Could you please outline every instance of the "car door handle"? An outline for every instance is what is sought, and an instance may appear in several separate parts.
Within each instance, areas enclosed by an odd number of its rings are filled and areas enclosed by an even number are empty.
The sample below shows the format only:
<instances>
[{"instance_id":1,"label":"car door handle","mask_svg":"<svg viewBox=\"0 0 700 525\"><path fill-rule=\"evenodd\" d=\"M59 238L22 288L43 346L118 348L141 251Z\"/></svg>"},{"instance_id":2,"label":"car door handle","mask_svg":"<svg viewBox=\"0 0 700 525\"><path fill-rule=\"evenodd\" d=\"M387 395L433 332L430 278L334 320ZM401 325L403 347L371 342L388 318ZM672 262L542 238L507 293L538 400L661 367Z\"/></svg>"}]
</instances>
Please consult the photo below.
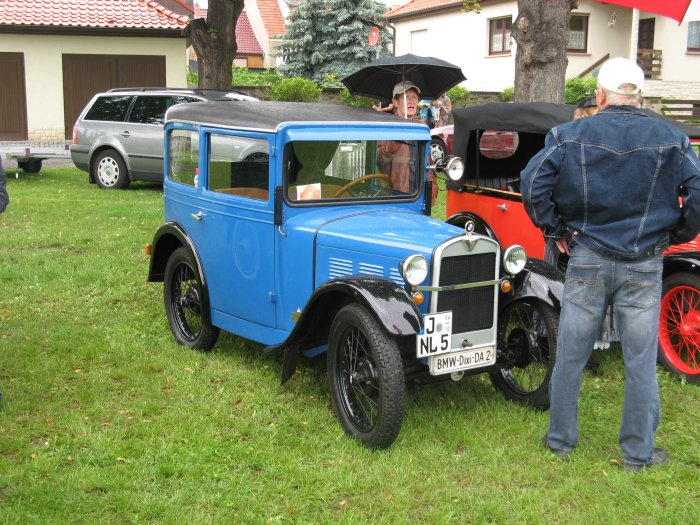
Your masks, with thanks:
<instances>
[{"instance_id":1,"label":"car door handle","mask_svg":"<svg viewBox=\"0 0 700 525\"><path fill-rule=\"evenodd\" d=\"M194 219L198 221L201 221L203 217L203 214L201 210L196 213L192 213L191 216Z\"/></svg>"},{"instance_id":2,"label":"car door handle","mask_svg":"<svg viewBox=\"0 0 700 525\"><path fill-rule=\"evenodd\" d=\"M500 203L502 204L498 204L496 207L503 211L507 211L508 207L506 203Z\"/></svg>"},{"instance_id":3,"label":"car door handle","mask_svg":"<svg viewBox=\"0 0 700 525\"><path fill-rule=\"evenodd\" d=\"M121 136L124 138L128 138L130 137L130 133L129 131L125 131L121 133Z\"/></svg>"}]
</instances>

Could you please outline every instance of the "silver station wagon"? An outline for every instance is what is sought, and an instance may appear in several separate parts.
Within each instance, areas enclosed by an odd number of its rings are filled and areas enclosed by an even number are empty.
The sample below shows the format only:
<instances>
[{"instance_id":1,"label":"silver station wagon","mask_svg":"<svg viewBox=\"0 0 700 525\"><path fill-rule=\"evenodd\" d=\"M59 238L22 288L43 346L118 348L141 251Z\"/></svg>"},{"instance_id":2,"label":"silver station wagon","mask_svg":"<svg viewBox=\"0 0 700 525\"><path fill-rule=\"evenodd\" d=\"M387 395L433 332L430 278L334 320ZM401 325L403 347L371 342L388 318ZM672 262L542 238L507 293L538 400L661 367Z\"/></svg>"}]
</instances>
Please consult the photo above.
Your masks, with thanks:
<instances>
[{"instance_id":1,"label":"silver station wagon","mask_svg":"<svg viewBox=\"0 0 700 525\"><path fill-rule=\"evenodd\" d=\"M95 95L82 111L73 129L73 143L70 149L72 159L77 168L89 173L89 181L104 189L125 189L133 180L163 182L163 148L164 132L163 128L165 113L169 107L177 104L206 101L258 101L256 99L238 91L160 88L119 88ZM257 152L254 147L240 152L244 157L255 158Z\"/></svg>"}]
</instances>

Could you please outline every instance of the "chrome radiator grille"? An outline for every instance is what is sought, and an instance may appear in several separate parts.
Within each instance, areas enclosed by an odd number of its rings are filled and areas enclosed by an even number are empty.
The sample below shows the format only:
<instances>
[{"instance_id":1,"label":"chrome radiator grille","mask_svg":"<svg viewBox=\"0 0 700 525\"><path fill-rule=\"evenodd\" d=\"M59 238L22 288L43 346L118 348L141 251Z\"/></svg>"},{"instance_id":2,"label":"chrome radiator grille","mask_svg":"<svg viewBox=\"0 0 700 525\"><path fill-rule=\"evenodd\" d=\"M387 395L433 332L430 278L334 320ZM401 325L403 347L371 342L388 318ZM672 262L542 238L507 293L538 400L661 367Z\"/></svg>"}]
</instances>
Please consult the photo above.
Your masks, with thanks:
<instances>
[{"instance_id":1,"label":"chrome radiator grille","mask_svg":"<svg viewBox=\"0 0 700 525\"><path fill-rule=\"evenodd\" d=\"M461 333L492 328L493 324L494 298L494 286L484 286L468 289L439 292L436 312L452 310L453 314L453 333ZM443 258L441 262L439 286L443 286L492 280L494 279L494 269L497 265L495 252L467 255L462 255Z\"/></svg>"}]
</instances>

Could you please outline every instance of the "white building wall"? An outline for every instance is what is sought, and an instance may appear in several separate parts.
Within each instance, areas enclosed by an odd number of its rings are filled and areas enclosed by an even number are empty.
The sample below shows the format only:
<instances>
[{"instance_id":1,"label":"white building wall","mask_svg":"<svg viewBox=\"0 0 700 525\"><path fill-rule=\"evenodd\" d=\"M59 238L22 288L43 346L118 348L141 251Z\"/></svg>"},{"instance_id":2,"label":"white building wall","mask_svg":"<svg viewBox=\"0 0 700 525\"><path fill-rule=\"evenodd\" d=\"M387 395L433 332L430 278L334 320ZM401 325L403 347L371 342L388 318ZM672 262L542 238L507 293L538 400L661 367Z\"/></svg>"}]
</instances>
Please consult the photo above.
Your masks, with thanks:
<instances>
[{"instance_id":1,"label":"white building wall","mask_svg":"<svg viewBox=\"0 0 700 525\"><path fill-rule=\"evenodd\" d=\"M52 135L63 138L64 134L64 116L62 54L152 55L166 56L166 85L170 87L186 87L186 68L185 39L175 38L88 37L0 34L0 52L20 52L24 54L25 84L27 102L27 125L29 139L38 139ZM86 78L91 73L85 71Z\"/></svg>"},{"instance_id":2,"label":"white building wall","mask_svg":"<svg viewBox=\"0 0 700 525\"><path fill-rule=\"evenodd\" d=\"M396 55L410 53L437 57L460 66L467 79L462 85L472 91L498 92L514 84L516 46L514 40L510 55L488 56L488 25L490 19L511 15L514 22L517 15L517 4L514 0L501 3L483 5L480 13L453 12L405 20L400 19L393 21L396 28ZM589 14L589 29L586 53L568 53L567 79L578 76L608 54L612 57L630 55L632 30L632 9L595 2L591 0L582 0L578 8L573 13ZM692 54L687 53L687 23L681 25L670 19L656 15L655 48L663 50L662 79L668 81L700 82L700 53ZM614 11L616 17L615 24L609 24ZM649 13L642 13L642 17L650 17Z\"/></svg>"},{"instance_id":3,"label":"white building wall","mask_svg":"<svg viewBox=\"0 0 700 525\"><path fill-rule=\"evenodd\" d=\"M275 67L275 50L271 47L278 45L278 42L268 38L267 31L258 6L257 2L248 2L245 7L248 18L255 36L263 52L263 67L268 68ZM243 66L247 65L244 62Z\"/></svg>"},{"instance_id":4,"label":"white building wall","mask_svg":"<svg viewBox=\"0 0 700 525\"><path fill-rule=\"evenodd\" d=\"M467 80L461 85L472 91L500 91L504 88L513 85L513 79L515 51L510 55L488 56L488 29L489 19L511 15L516 2L503 4L482 6L481 14L454 12L411 20L396 21L396 55L411 53L424 56L434 56L460 66Z\"/></svg>"},{"instance_id":5,"label":"white building wall","mask_svg":"<svg viewBox=\"0 0 700 525\"><path fill-rule=\"evenodd\" d=\"M700 53L689 53L687 49L688 23L679 25L673 20L657 17L655 24L655 48L663 50L661 69L661 79L665 81L681 81L700 82ZM699 92L695 98L700 98Z\"/></svg>"}]
</instances>

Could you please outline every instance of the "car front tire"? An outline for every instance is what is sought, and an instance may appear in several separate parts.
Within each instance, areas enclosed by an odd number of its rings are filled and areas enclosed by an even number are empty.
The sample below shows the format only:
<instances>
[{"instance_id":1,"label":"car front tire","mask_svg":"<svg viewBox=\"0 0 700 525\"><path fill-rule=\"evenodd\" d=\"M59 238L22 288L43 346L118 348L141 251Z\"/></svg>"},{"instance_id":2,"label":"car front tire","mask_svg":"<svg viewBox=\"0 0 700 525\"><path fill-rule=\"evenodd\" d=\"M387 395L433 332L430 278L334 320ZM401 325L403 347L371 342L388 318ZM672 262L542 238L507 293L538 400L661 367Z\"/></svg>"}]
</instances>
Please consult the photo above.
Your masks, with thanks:
<instances>
[{"instance_id":1,"label":"car front tire","mask_svg":"<svg viewBox=\"0 0 700 525\"><path fill-rule=\"evenodd\" d=\"M115 150L107 149L98 154L93 163L93 172L95 181L100 188L105 189L124 189L128 187L130 182L127 169L124 160Z\"/></svg>"},{"instance_id":2,"label":"car front tire","mask_svg":"<svg viewBox=\"0 0 700 525\"><path fill-rule=\"evenodd\" d=\"M537 299L522 299L509 304L499 315L499 339L505 347L504 349L510 361L508 368L500 368L489 373L494 388L502 393L507 399L539 409L545 410L549 408L548 389L555 362L557 341L558 314L553 307Z\"/></svg>"},{"instance_id":3,"label":"car front tire","mask_svg":"<svg viewBox=\"0 0 700 525\"><path fill-rule=\"evenodd\" d=\"M335 411L346 433L372 449L388 448L397 437L403 423L405 398L405 382L399 350L395 339L390 337L366 308L357 304L351 304L342 308L337 314L331 326L327 359L329 384Z\"/></svg>"}]
</instances>

